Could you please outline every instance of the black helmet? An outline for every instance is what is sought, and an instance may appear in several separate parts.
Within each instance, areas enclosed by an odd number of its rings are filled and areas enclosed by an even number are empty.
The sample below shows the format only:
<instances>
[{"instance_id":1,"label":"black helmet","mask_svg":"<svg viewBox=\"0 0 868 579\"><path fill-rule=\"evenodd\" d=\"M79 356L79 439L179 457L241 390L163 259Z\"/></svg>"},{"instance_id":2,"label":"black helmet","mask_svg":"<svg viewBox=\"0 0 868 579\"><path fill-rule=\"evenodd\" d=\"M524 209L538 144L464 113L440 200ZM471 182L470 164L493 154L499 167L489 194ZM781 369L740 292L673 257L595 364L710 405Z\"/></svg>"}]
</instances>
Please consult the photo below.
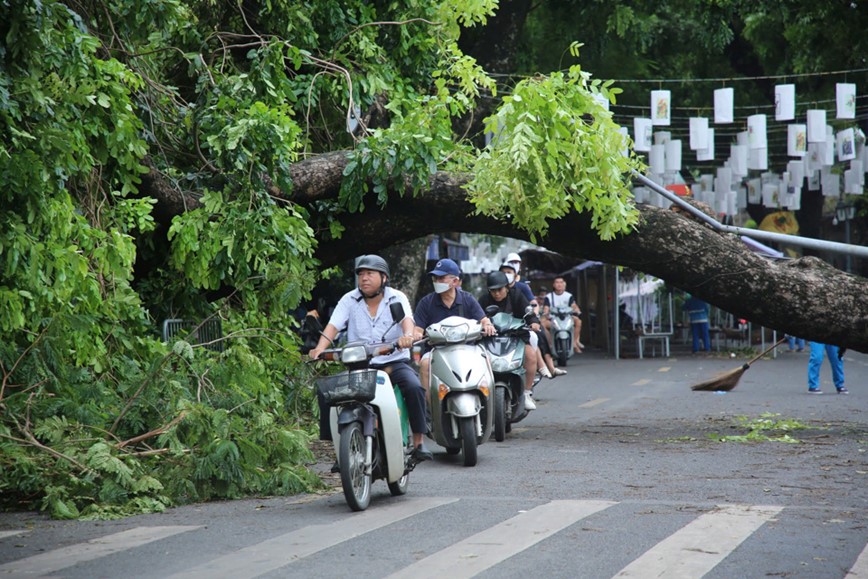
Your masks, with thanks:
<instances>
[{"instance_id":1,"label":"black helmet","mask_svg":"<svg viewBox=\"0 0 868 579\"><path fill-rule=\"evenodd\" d=\"M508 281L507 277L505 273L501 271L494 271L489 273L487 277L487 286L489 290L493 290L502 288L508 285Z\"/></svg>"},{"instance_id":2,"label":"black helmet","mask_svg":"<svg viewBox=\"0 0 868 579\"><path fill-rule=\"evenodd\" d=\"M365 269L380 272L390 278L390 273L388 263L381 257L377 255L371 254L369 255L364 255L357 258L354 270L357 275L360 269Z\"/></svg>"}]
</instances>

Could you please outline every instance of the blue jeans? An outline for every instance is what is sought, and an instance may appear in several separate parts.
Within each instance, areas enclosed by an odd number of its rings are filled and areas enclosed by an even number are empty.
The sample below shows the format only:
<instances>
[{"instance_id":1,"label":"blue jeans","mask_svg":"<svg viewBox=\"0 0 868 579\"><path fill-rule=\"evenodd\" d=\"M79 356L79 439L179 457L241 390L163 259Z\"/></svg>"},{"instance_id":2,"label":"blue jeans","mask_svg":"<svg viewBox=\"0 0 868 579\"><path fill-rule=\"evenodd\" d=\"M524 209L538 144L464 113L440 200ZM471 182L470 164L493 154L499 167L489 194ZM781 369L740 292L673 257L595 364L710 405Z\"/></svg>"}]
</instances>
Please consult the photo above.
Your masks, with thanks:
<instances>
[{"instance_id":1,"label":"blue jeans","mask_svg":"<svg viewBox=\"0 0 868 579\"><path fill-rule=\"evenodd\" d=\"M838 355L838 347L833 345L827 345L815 342L809 342L810 346L810 356L808 366L808 388L812 390L819 389L819 374L823 361L824 351L829 360L831 367L834 386L839 390L844 388L844 379L843 360L839 360Z\"/></svg>"},{"instance_id":2,"label":"blue jeans","mask_svg":"<svg viewBox=\"0 0 868 579\"><path fill-rule=\"evenodd\" d=\"M707 322L691 323L691 328L693 344L692 347L694 353L699 351L699 343L701 338L703 345L703 351L710 351L710 344L709 323Z\"/></svg>"},{"instance_id":3,"label":"blue jeans","mask_svg":"<svg viewBox=\"0 0 868 579\"><path fill-rule=\"evenodd\" d=\"M790 351L797 349L801 352L805 347L805 340L800 338L795 338L797 337L787 335L786 337L788 342L788 347Z\"/></svg>"}]
</instances>

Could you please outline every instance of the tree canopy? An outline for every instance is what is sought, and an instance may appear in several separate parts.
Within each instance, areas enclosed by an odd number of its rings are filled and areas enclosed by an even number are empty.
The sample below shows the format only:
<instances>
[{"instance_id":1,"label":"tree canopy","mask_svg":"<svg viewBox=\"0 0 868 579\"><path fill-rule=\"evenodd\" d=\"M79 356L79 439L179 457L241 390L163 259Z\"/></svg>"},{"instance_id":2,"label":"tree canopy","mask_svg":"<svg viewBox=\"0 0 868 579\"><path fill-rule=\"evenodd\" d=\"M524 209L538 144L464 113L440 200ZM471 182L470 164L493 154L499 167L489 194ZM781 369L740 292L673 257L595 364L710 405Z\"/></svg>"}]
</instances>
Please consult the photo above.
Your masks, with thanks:
<instances>
[{"instance_id":1,"label":"tree canopy","mask_svg":"<svg viewBox=\"0 0 868 579\"><path fill-rule=\"evenodd\" d=\"M317 481L306 469L312 370L299 356L294 313L318 281L332 277L343 259L449 227L542 240L565 253L598 256L660 275L743 312L861 349L868 348L864 280L823 270L820 279L836 292L826 306L846 305L850 320L830 327L795 311L816 300L800 286L806 268L777 269L682 216L635 206L630 195L629 171L643 168L640 159L620 154L626 144L600 98L616 103L620 90L582 67L580 37L562 46L568 66L518 80L501 100L494 78L458 45L462 35L484 30L498 14L495 0L191 1L0 1L0 123L5 138L0 156L0 267L0 499L5 507L42 507L58 517L104 517L161 509L183 501L316 489ZM194 329L167 344L159 333L162 320L193 320ZM202 344L195 325L220 320L223 336L218 343ZM734 260L695 259L695 248L704 242ZM738 282L725 287L714 276L728 267ZM656 241L666 231L678 235L676 250ZM528 9L528 3L503 2L502 10ZM491 135L491 146L480 148L481 126ZM482 126L469 121L485 110L489 102ZM641 22L624 16L625 31Z\"/></svg>"}]
</instances>

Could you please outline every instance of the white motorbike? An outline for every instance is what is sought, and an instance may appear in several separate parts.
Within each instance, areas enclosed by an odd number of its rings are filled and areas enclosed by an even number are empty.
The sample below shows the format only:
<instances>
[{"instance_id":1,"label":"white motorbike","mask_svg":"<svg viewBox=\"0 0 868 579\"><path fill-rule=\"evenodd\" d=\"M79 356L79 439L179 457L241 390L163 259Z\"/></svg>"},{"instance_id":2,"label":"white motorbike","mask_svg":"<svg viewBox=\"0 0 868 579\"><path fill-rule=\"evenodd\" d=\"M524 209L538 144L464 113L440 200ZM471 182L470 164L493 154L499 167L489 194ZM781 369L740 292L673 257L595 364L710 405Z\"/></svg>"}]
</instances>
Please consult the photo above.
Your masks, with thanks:
<instances>
[{"instance_id":1,"label":"white motorbike","mask_svg":"<svg viewBox=\"0 0 868 579\"><path fill-rule=\"evenodd\" d=\"M411 455L413 448L407 408L399 387L392 384L389 376L385 371L367 367L371 357L388 353L395 348L395 343L368 344L360 341L349 343L340 348L324 350L319 359L338 361L348 367L346 371L317 379L318 389L324 401L331 407L330 416L331 429L343 491L347 503L353 511L363 511L370 505L372 481L385 479L392 496L405 495L409 482L409 474L417 464ZM395 304L401 311L398 316L392 311L394 319L404 318L400 304Z\"/></svg>"},{"instance_id":2,"label":"white motorbike","mask_svg":"<svg viewBox=\"0 0 868 579\"><path fill-rule=\"evenodd\" d=\"M573 316L579 315L569 307L558 306L549 309L550 327L553 343L553 350L558 366L565 366L569 358L573 356L574 330Z\"/></svg>"},{"instance_id":3,"label":"white motorbike","mask_svg":"<svg viewBox=\"0 0 868 579\"><path fill-rule=\"evenodd\" d=\"M451 316L426 328L427 342L431 349L428 394L428 404L432 422L429 436L449 454L463 452L464 466L475 466L477 462L477 447L490 438L493 418L492 403L493 374L485 350L479 341L482 336L482 327L478 321L457 316Z\"/></svg>"}]
</instances>

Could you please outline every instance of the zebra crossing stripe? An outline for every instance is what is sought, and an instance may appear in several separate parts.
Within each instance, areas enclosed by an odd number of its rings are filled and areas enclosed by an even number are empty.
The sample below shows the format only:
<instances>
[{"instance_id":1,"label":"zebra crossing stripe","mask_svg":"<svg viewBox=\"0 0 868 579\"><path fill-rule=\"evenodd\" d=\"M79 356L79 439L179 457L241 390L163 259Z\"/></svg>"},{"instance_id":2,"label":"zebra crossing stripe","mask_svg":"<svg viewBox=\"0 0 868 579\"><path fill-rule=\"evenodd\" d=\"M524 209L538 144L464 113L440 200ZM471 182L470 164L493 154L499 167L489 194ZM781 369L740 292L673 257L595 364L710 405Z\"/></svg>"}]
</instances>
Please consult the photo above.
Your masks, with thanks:
<instances>
[{"instance_id":1,"label":"zebra crossing stripe","mask_svg":"<svg viewBox=\"0 0 868 579\"><path fill-rule=\"evenodd\" d=\"M389 576L389 579L408 579L454 577L471 577L505 560L582 519L618 503L607 501L589 501L558 500L550 502L518 515L427 557Z\"/></svg>"},{"instance_id":2,"label":"zebra crossing stripe","mask_svg":"<svg viewBox=\"0 0 868 579\"><path fill-rule=\"evenodd\" d=\"M329 524L310 526L263 541L171 576L172 579L189 578L211 579L215 577L230 577L234 579L253 578L275 570L322 550L433 508L456 502L458 498L413 498L387 505L374 505L369 509Z\"/></svg>"},{"instance_id":3,"label":"zebra crossing stripe","mask_svg":"<svg viewBox=\"0 0 868 579\"><path fill-rule=\"evenodd\" d=\"M868 577L868 545L861 551L861 552L851 569L846 573L845 579L861 577L863 578Z\"/></svg>"},{"instance_id":4,"label":"zebra crossing stripe","mask_svg":"<svg viewBox=\"0 0 868 579\"><path fill-rule=\"evenodd\" d=\"M783 507L769 506L726 505L704 514L665 539L636 559L617 574L616 578L638 577L697 578L706 574L762 525L781 511Z\"/></svg>"},{"instance_id":5,"label":"zebra crossing stripe","mask_svg":"<svg viewBox=\"0 0 868 579\"><path fill-rule=\"evenodd\" d=\"M15 530L11 531L0 531L0 539L25 533L27 531L25 530Z\"/></svg>"},{"instance_id":6,"label":"zebra crossing stripe","mask_svg":"<svg viewBox=\"0 0 868 579\"><path fill-rule=\"evenodd\" d=\"M181 533L201 528L201 526L155 526L151 527L138 527L77 544L0 565L0 576L25 576L43 576L71 566L169 537Z\"/></svg>"}]
</instances>

